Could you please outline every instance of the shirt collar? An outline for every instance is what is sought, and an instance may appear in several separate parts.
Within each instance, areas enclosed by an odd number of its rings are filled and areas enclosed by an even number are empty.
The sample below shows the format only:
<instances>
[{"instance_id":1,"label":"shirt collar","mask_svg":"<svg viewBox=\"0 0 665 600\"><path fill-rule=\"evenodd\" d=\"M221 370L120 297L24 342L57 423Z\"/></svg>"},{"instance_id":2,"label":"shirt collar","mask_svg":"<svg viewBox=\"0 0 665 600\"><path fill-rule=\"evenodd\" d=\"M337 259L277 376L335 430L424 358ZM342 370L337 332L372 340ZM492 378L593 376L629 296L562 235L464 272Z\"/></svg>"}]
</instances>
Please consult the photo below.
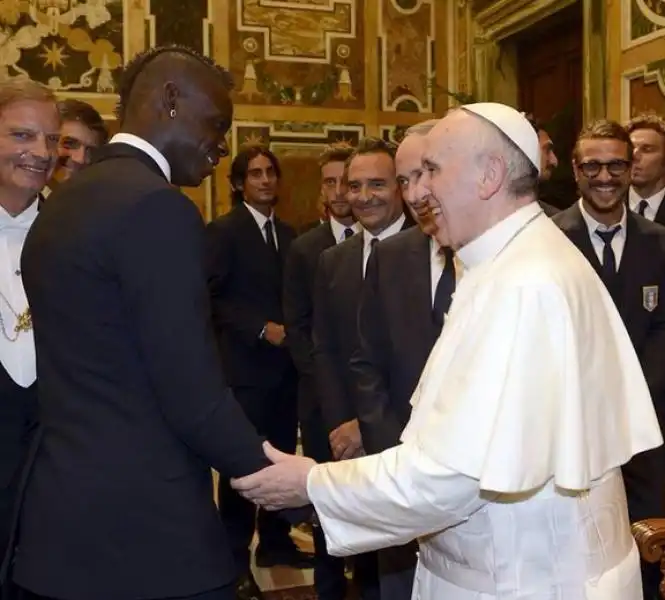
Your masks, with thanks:
<instances>
[{"instance_id":1,"label":"shirt collar","mask_svg":"<svg viewBox=\"0 0 665 600\"><path fill-rule=\"evenodd\" d=\"M13 228L27 230L31 227L38 213L38 201L36 196L35 198L25 210L15 217L9 214L4 208L0 206L0 229Z\"/></svg>"},{"instance_id":2,"label":"shirt collar","mask_svg":"<svg viewBox=\"0 0 665 600\"><path fill-rule=\"evenodd\" d=\"M628 200L630 209L636 213L638 210L638 206L642 200L646 201L650 208L655 212L657 212L665 197L665 188L653 195L647 198L642 198L631 185L628 194Z\"/></svg>"},{"instance_id":3,"label":"shirt collar","mask_svg":"<svg viewBox=\"0 0 665 600\"><path fill-rule=\"evenodd\" d=\"M243 202L244 205L248 210L256 222L260 230L263 231L265 227L266 222L270 220L274 225L274 211L271 211L270 215L271 216L267 217L263 214L251 206L247 202Z\"/></svg>"},{"instance_id":4,"label":"shirt collar","mask_svg":"<svg viewBox=\"0 0 665 600\"><path fill-rule=\"evenodd\" d=\"M344 241L344 232L348 227L354 231L354 234L362 230L362 228L358 222L354 222L351 226L347 226L341 223L337 220L331 215L329 221L331 232L334 238L337 242Z\"/></svg>"},{"instance_id":5,"label":"shirt collar","mask_svg":"<svg viewBox=\"0 0 665 600\"><path fill-rule=\"evenodd\" d=\"M544 212L537 202L532 202L519 209L486 231L477 238L458 250L457 255L467 270L495 258L512 239L516 235L532 220Z\"/></svg>"},{"instance_id":6,"label":"shirt collar","mask_svg":"<svg viewBox=\"0 0 665 600\"><path fill-rule=\"evenodd\" d=\"M171 168L167 160L162 153L151 144L142 138L130 133L121 132L114 135L108 143L123 143L138 149L146 154L153 159L163 173L167 180L171 183Z\"/></svg>"},{"instance_id":7,"label":"shirt collar","mask_svg":"<svg viewBox=\"0 0 665 600\"><path fill-rule=\"evenodd\" d=\"M579 208L589 232L590 236L594 234L597 230L604 231L610 230L619 225L621 226L621 231L626 232L627 214L625 207L621 218L618 223L607 226L601 223L591 216L584 206L582 199L580 197L579 202Z\"/></svg>"},{"instance_id":8,"label":"shirt collar","mask_svg":"<svg viewBox=\"0 0 665 600\"><path fill-rule=\"evenodd\" d=\"M406 218L403 212L399 218L386 228L376 235L371 234L367 229L363 229L364 243L364 247L370 246L372 239L376 238L380 241L385 239L401 231Z\"/></svg>"}]
</instances>

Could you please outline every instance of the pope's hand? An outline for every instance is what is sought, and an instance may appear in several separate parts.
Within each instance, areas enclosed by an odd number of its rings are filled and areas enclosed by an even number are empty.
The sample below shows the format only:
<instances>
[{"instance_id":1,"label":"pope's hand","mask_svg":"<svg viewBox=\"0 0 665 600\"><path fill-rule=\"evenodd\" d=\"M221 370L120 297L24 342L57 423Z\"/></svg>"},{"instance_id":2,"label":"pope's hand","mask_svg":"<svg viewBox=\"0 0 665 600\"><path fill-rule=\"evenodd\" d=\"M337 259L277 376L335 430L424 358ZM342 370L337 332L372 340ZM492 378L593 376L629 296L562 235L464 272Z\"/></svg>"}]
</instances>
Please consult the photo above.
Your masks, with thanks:
<instances>
[{"instance_id":1,"label":"pope's hand","mask_svg":"<svg viewBox=\"0 0 665 600\"><path fill-rule=\"evenodd\" d=\"M276 510L306 506L309 502L307 494L307 480L309 472L317 464L312 459L301 456L287 454L275 449L269 442L264 442L263 448L266 455L274 464L248 476L236 479L231 479L231 484L242 496L267 510Z\"/></svg>"}]
</instances>

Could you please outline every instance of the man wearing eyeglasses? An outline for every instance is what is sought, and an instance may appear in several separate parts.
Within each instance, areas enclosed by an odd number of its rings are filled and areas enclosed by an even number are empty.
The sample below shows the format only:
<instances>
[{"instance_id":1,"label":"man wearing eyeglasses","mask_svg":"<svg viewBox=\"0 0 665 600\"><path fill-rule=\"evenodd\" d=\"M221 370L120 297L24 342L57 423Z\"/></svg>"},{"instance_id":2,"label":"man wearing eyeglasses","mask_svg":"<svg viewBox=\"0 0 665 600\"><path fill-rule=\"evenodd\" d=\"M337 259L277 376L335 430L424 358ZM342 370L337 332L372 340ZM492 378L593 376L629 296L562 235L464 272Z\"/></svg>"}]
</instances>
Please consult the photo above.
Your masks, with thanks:
<instances>
[{"instance_id":1,"label":"man wearing eyeglasses","mask_svg":"<svg viewBox=\"0 0 665 600\"><path fill-rule=\"evenodd\" d=\"M641 362L662 430L665 423L665 371L662 367L662 358L665 354L665 300L661 302L660 293L665 291L665 227L651 222L626 208L626 198L631 179L633 148L629 134L616 122L599 120L585 128L578 137L573 154L573 169L581 196L579 202L553 217L554 221L587 258L600 276L612 296ZM636 456L623 469L630 518L632 522L662 514L665 488L665 455L661 447ZM658 594L659 568L643 563L644 600L657 600Z\"/></svg>"}]
</instances>

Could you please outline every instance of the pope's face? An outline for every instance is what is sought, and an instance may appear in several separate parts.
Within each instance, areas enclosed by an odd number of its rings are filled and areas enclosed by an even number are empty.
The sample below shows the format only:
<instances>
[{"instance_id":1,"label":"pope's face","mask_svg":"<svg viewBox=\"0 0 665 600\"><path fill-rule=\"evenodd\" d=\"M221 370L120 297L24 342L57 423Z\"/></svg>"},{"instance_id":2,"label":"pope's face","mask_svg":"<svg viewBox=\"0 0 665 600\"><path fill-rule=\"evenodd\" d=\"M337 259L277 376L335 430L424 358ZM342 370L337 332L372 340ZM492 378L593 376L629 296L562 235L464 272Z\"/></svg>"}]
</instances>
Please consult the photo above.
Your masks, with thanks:
<instances>
[{"instance_id":1,"label":"pope's face","mask_svg":"<svg viewBox=\"0 0 665 600\"><path fill-rule=\"evenodd\" d=\"M477 124L473 122L473 118L462 111L454 111L443 118L425 138L425 145L422 160L424 174L418 187L423 187L417 193L428 194L429 207L438 228L436 237L441 245L448 245L456 250L475 237L481 203L478 192L478 170L475 159L474 135L477 137Z\"/></svg>"}]
</instances>

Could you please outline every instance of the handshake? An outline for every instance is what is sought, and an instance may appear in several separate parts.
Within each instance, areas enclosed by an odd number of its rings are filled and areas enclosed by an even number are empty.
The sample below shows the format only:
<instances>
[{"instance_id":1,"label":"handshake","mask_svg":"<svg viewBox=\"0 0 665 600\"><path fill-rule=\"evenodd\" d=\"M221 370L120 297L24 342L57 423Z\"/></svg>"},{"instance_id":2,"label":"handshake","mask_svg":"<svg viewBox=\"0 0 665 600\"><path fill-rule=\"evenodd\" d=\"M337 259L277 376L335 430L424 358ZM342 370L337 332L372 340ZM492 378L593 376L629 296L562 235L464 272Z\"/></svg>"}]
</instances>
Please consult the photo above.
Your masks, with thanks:
<instances>
[{"instance_id":1,"label":"handshake","mask_svg":"<svg viewBox=\"0 0 665 600\"><path fill-rule=\"evenodd\" d=\"M273 511L306 506L310 503L307 491L307 482L310 471L317 464L312 459L301 456L286 454L276 449L268 442L264 442L263 449L266 456L273 464L257 472L241 478L231 479L231 486L245 498L264 509Z\"/></svg>"}]
</instances>

